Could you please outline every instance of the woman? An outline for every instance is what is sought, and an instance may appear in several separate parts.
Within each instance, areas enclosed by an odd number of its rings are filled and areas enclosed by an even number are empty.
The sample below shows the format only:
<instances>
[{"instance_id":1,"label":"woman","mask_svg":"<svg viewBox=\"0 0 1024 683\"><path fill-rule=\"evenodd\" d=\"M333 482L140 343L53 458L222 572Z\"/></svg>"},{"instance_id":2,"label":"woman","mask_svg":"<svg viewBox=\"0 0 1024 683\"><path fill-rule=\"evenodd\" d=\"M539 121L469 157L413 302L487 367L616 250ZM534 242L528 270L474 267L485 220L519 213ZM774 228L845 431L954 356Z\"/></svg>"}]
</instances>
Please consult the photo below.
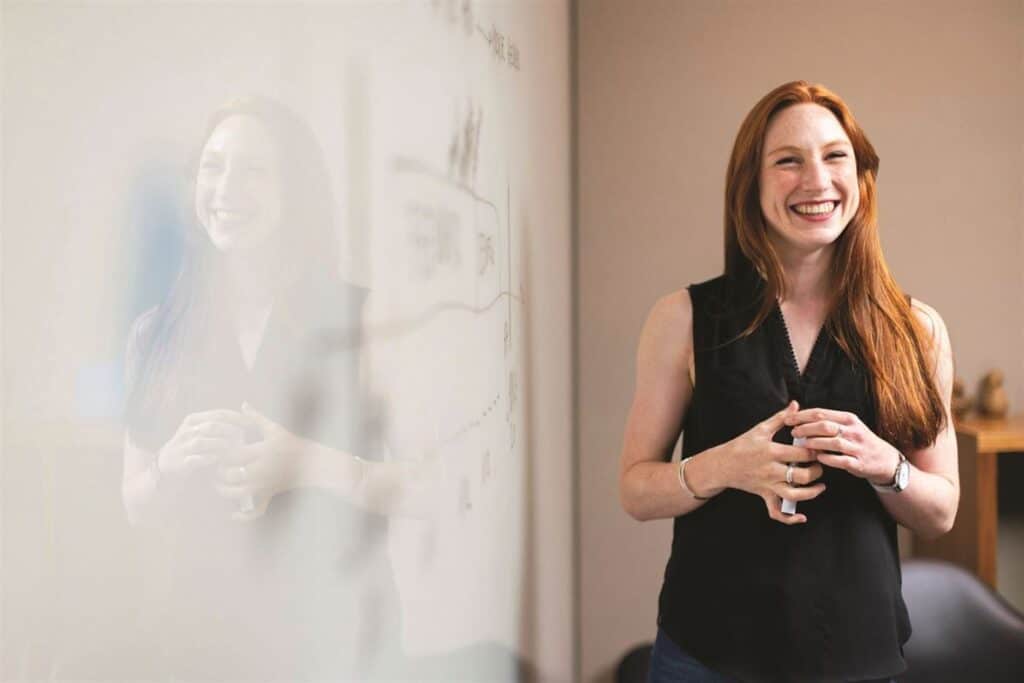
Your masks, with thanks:
<instances>
[{"instance_id":1,"label":"woman","mask_svg":"<svg viewBox=\"0 0 1024 683\"><path fill-rule=\"evenodd\" d=\"M246 98L215 113L198 156L193 187L195 221L190 221L181 271L165 300L137 320L128 345L129 405L124 457L123 500L130 519L158 531L163 564L150 579L163 673L199 680L289 680L371 678L391 659L398 629L397 598L386 551L386 513L396 509L404 474L371 460L375 444L366 431L365 401L359 385L358 329L366 291L335 276L338 254L327 169L309 127L287 108L268 99ZM327 349L324 339L349 340Z\"/></svg>"},{"instance_id":2,"label":"woman","mask_svg":"<svg viewBox=\"0 0 1024 683\"><path fill-rule=\"evenodd\" d=\"M728 168L725 204L725 274L659 299L645 323L638 349L636 392L627 423L621 461L620 491L624 508L638 520L675 517L673 543L659 602L658 632L651 663L650 681L886 681L905 670L902 649L911 632L903 597L895 525L899 523L928 539L951 529L959 496L956 447L949 414L953 362L946 327L934 309L902 293L884 263L876 223L877 154L841 98L823 87L800 81L781 85L756 104L740 127ZM667 463L681 430L684 435L682 461Z\"/></svg>"}]
</instances>

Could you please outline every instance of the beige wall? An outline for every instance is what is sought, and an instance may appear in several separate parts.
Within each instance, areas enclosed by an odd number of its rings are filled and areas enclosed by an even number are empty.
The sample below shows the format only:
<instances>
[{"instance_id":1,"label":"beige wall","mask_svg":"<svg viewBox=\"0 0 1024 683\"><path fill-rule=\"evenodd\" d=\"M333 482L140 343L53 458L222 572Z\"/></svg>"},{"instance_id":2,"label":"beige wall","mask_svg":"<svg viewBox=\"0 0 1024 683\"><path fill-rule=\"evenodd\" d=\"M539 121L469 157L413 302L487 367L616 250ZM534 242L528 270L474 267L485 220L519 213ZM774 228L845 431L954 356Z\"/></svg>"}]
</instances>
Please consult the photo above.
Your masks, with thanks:
<instances>
[{"instance_id":1,"label":"beige wall","mask_svg":"<svg viewBox=\"0 0 1024 683\"><path fill-rule=\"evenodd\" d=\"M635 344L647 310L659 295L718 274L722 269L721 239L723 179L728 153L740 121L756 100L774 86L797 77L824 83L845 97L880 154L880 224L888 262L905 290L939 309L951 332L959 374L973 385L986 368L1004 369L1013 409L1024 410L1024 368L1019 351L1024 341L1022 195L1024 3L1019 0L976 2L758 2L579 0L578 7L578 302L581 674L584 681L608 680L610 669L630 644L654 637L656 598L670 542L670 522L635 523L618 507L617 470L622 431L632 392Z\"/></svg>"}]
</instances>

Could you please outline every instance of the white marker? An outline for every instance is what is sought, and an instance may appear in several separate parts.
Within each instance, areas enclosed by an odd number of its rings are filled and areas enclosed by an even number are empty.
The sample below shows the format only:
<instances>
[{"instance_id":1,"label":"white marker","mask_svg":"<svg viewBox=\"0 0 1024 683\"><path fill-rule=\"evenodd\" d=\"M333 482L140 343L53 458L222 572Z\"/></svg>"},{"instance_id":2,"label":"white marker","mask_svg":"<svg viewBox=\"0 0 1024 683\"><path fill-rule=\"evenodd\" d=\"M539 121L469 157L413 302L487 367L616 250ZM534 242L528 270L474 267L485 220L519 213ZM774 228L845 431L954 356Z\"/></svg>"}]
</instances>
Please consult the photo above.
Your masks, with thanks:
<instances>
[{"instance_id":1,"label":"white marker","mask_svg":"<svg viewBox=\"0 0 1024 683\"><path fill-rule=\"evenodd\" d=\"M796 501L783 498L781 508L782 513L788 515L795 514L796 510ZM805 442L805 437L795 437L793 440L793 446L803 447Z\"/></svg>"}]
</instances>

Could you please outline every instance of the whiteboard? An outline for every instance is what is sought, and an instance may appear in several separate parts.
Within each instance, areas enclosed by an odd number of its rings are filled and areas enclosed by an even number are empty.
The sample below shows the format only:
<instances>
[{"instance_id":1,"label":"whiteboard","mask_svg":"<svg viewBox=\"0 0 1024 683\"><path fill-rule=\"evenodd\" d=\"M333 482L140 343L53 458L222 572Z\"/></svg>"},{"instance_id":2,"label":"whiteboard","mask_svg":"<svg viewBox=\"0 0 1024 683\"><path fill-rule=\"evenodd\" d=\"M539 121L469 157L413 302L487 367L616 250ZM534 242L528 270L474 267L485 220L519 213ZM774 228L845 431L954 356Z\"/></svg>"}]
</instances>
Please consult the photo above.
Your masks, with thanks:
<instances>
[{"instance_id":1,"label":"whiteboard","mask_svg":"<svg viewBox=\"0 0 1024 683\"><path fill-rule=\"evenodd\" d=\"M566 4L436 0L406 3L8 2L3 5L2 268L3 278L2 627L2 680L517 680L531 675L564 681L572 667L569 345L569 155L568 10ZM208 358L246 358L246 339L255 339L251 382L237 396L323 457L250 512L239 499L217 493L229 469L222 461L181 475L160 468L162 447L149 448L154 470L128 468L125 451L134 382L125 380L126 350L145 337L147 312L168 310L175 283L196 252L188 236L197 226L197 195L213 117L241 97L271 102L302 122L323 161L332 235L331 274L345 290L365 293L358 305L329 288L301 315L274 296L254 329L219 298L207 305L210 325L239 335L218 338L205 326L184 322L182 339L217 339L221 355L204 357L201 400L181 404L242 412L240 403L215 404L228 380ZM146 519L132 500L164 500L172 512ZM245 437L246 447L271 443L269 426ZM274 229L292 238L305 228L292 222ZM256 372L285 360L293 371ZM172 410L140 420L179 420ZM362 434L335 442L317 434Z\"/></svg>"}]
</instances>

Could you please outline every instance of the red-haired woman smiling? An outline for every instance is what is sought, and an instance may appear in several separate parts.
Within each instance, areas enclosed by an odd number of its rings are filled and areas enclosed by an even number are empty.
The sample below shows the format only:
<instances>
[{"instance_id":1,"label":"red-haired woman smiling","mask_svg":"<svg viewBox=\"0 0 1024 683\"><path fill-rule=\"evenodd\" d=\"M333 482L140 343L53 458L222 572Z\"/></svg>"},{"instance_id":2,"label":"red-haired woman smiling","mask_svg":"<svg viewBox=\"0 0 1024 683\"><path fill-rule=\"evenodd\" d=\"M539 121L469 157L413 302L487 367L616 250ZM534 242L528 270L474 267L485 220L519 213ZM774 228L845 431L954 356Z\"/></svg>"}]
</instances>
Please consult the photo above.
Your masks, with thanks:
<instances>
[{"instance_id":1,"label":"red-haired woman smiling","mask_svg":"<svg viewBox=\"0 0 1024 683\"><path fill-rule=\"evenodd\" d=\"M624 508L638 520L674 518L674 538L659 602L658 633L651 664L651 681L887 681L905 670L902 649L912 630L902 597L896 523L929 538L951 529L959 497L956 445L950 418L952 355L944 323L935 310L903 293L886 267L878 236L875 186L879 158L842 99L824 87L800 81L783 84L758 102L741 125L728 167L725 204L725 274L663 297L652 307L638 346L636 391L626 427L619 485ZM684 436L682 461L666 463L681 430Z\"/></svg>"}]
</instances>

